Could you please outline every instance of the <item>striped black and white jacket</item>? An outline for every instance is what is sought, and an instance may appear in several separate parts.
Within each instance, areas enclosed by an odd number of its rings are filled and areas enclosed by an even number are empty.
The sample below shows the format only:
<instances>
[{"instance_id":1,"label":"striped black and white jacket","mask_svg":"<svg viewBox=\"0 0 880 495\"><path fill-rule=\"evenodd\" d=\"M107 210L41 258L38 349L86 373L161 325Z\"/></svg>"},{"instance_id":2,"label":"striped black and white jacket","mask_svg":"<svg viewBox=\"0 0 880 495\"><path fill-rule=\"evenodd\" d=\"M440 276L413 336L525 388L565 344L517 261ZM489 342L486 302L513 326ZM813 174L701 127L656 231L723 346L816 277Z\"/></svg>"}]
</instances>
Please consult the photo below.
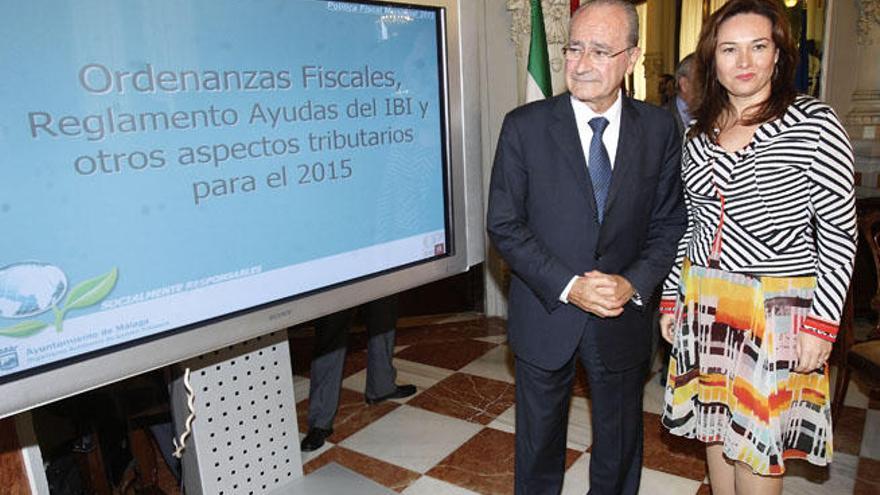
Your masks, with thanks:
<instances>
[{"instance_id":1,"label":"striped black and white jacket","mask_svg":"<svg viewBox=\"0 0 880 495\"><path fill-rule=\"evenodd\" d=\"M664 284L661 312L672 313L676 304L681 266L685 256L696 265L708 266L716 232L721 224L720 269L753 275L786 277L815 276L817 280L810 313L801 330L830 341L835 340L847 291L852 274L856 247L853 154L850 142L836 115L828 105L808 96L799 96L781 118L758 126L751 142L741 150L729 152L703 134L687 141L683 149L682 172L689 217L687 231L679 243L676 263Z\"/></svg>"}]
</instances>

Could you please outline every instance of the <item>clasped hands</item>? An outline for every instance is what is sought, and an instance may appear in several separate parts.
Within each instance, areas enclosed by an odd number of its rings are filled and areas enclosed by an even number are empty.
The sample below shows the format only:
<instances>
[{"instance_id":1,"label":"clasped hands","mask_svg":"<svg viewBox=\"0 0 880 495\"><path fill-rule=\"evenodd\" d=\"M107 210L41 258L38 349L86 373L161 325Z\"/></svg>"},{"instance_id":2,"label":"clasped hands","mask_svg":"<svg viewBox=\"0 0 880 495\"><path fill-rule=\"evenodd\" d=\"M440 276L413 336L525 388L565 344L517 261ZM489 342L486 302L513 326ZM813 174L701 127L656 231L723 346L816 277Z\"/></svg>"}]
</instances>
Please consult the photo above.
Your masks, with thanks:
<instances>
[{"instance_id":1,"label":"clasped hands","mask_svg":"<svg viewBox=\"0 0 880 495\"><path fill-rule=\"evenodd\" d=\"M577 277L568 295L568 302L586 311L604 318L619 316L623 311L623 306L633 297L635 290L628 280L619 275L607 274L594 270Z\"/></svg>"}]
</instances>

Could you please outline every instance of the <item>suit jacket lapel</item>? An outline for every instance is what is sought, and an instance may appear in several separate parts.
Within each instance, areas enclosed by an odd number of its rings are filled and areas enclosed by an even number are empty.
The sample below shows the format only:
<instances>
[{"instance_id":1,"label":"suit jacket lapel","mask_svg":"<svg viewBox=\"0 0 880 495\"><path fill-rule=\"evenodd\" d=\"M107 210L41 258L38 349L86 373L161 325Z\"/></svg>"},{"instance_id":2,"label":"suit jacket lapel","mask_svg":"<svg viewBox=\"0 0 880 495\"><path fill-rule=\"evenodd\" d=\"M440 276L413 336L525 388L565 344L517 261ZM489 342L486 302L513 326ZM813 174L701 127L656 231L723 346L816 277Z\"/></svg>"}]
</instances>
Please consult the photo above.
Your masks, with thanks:
<instances>
[{"instance_id":1,"label":"suit jacket lapel","mask_svg":"<svg viewBox=\"0 0 880 495\"><path fill-rule=\"evenodd\" d=\"M596 206L591 182L588 175L586 162L577 128L569 93L565 93L557 97L553 111L556 121L550 125L549 131L559 149L565 158L565 162L574 175L578 187L584 195L595 217Z\"/></svg>"},{"instance_id":2,"label":"suit jacket lapel","mask_svg":"<svg viewBox=\"0 0 880 495\"><path fill-rule=\"evenodd\" d=\"M622 186L628 183L627 176L631 170L635 168L639 162L641 151L639 136L642 135L642 130L634 108L629 98L623 97L620 130L616 155L612 173L612 178L605 207L605 214L610 210Z\"/></svg>"}]
</instances>

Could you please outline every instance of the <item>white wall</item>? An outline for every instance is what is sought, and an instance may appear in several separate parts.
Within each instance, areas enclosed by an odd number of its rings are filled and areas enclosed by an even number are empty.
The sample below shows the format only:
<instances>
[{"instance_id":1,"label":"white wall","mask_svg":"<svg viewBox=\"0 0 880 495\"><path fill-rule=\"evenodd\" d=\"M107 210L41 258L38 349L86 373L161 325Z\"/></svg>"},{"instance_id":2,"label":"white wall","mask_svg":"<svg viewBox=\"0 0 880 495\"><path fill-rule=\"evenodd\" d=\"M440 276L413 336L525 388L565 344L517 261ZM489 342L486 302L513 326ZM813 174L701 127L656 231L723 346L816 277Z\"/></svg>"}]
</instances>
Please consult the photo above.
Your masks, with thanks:
<instances>
[{"instance_id":1,"label":"white wall","mask_svg":"<svg viewBox=\"0 0 880 495\"><path fill-rule=\"evenodd\" d=\"M857 31L856 27L859 13L856 0L827 0L826 11L826 30L825 45L823 49L823 67L822 98L833 107L840 117L844 118L851 109L851 98L856 88L857 81L856 72L861 63L858 59ZM872 63L877 64L877 60Z\"/></svg>"},{"instance_id":2,"label":"white wall","mask_svg":"<svg viewBox=\"0 0 880 495\"><path fill-rule=\"evenodd\" d=\"M483 9L482 19L472 20L482 24L480 46L477 51L481 59L480 83L482 90L481 106L482 116L483 178L484 200L488 198L489 179L497 141L504 115L518 105L517 82L518 75L515 48L511 38L511 14L507 9L507 0L463 0L481 4ZM488 316L507 316L505 273L498 255L490 247L485 265L485 309Z\"/></svg>"}]
</instances>

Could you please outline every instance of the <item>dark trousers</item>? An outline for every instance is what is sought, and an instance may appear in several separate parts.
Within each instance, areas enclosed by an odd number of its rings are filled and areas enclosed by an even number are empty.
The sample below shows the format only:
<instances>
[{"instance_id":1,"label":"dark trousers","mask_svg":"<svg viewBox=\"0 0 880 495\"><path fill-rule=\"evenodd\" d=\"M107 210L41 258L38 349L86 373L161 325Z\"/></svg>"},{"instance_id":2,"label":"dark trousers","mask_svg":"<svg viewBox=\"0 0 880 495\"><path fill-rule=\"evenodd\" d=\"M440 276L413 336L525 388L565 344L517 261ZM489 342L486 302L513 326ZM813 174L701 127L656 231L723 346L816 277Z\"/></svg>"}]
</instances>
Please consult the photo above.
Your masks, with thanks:
<instances>
[{"instance_id":1,"label":"dark trousers","mask_svg":"<svg viewBox=\"0 0 880 495\"><path fill-rule=\"evenodd\" d=\"M593 440L590 463L590 495L637 495L641 473L643 449L642 396L647 363L621 372L612 372L605 367L600 358L592 329L587 329L575 354L587 372L591 399L592 429ZM565 455L569 408L576 363L574 357L559 370L546 370L516 359L516 424L515 493L519 495L557 494L561 491L565 468Z\"/></svg>"},{"instance_id":2,"label":"dark trousers","mask_svg":"<svg viewBox=\"0 0 880 495\"><path fill-rule=\"evenodd\" d=\"M328 315L315 321L315 343L314 356L311 364L308 424L310 428L315 427L326 429L332 428L338 406L349 331L355 308ZM366 325L368 335L367 350L367 374L364 394L368 398L382 397L394 391L396 386L396 370L392 364L397 316L397 296L393 295L364 304L361 308Z\"/></svg>"}]
</instances>

